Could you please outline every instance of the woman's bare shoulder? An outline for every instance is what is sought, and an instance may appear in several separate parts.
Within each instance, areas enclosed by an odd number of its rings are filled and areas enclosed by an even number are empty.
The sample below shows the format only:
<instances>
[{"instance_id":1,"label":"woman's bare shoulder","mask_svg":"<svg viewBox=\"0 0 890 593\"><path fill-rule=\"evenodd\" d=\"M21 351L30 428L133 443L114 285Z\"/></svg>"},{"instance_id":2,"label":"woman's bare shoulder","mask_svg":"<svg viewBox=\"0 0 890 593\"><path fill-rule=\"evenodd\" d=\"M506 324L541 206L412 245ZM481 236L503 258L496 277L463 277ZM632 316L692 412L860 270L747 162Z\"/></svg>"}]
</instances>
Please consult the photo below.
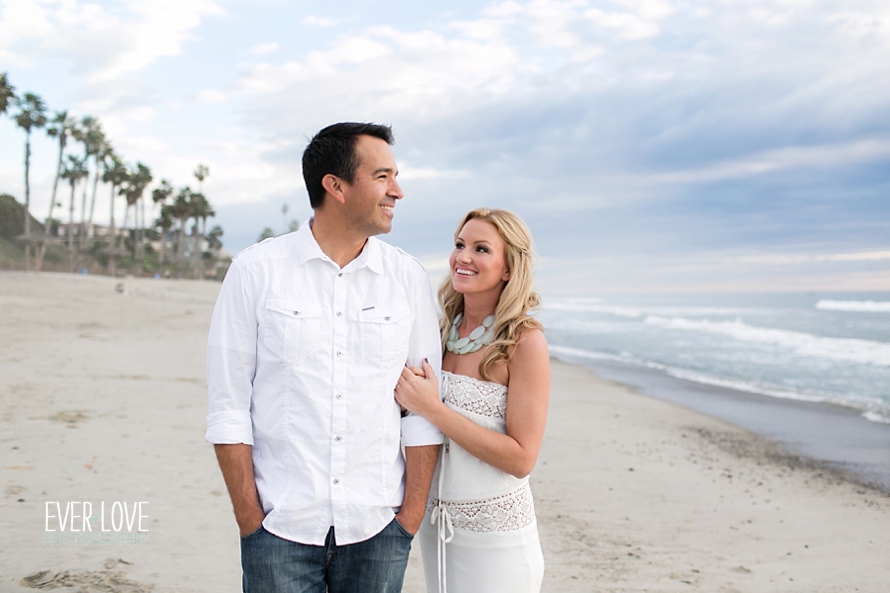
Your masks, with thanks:
<instances>
[{"instance_id":1,"label":"woman's bare shoulder","mask_svg":"<svg viewBox=\"0 0 890 593\"><path fill-rule=\"evenodd\" d=\"M547 361L549 364L549 351L544 333L541 329L535 328L525 328L520 335L513 353L511 357L511 363L517 362L524 365L530 363Z\"/></svg>"}]
</instances>

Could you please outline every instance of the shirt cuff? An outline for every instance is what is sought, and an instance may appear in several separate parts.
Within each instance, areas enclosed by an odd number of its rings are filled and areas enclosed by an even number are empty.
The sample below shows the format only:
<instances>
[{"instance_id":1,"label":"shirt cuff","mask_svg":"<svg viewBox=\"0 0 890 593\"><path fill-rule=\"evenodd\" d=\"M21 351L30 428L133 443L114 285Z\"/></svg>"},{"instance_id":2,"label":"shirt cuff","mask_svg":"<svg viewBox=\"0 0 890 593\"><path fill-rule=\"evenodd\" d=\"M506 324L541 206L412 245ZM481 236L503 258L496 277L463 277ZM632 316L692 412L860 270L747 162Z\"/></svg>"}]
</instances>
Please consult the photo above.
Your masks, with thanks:
<instances>
[{"instance_id":1,"label":"shirt cuff","mask_svg":"<svg viewBox=\"0 0 890 593\"><path fill-rule=\"evenodd\" d=\"M423 417L409 413L408 415L401 419L401 432L402 444L407 447L434 445L438 445L444 443L444 434L432 424Z\"/></svg>"},{"instance_id":2,"label":"shirt cuff","mask_svg":"<svg viewBox=\"0 0 890 593\"><path fill-rule=\"evenodd\" d=\"M233 411L225 411L211 414L207 416L207 430L205 436L205 441L214 444L242 444L253 445L252 423L249 412Z\"/></svg>"}]
</instances>

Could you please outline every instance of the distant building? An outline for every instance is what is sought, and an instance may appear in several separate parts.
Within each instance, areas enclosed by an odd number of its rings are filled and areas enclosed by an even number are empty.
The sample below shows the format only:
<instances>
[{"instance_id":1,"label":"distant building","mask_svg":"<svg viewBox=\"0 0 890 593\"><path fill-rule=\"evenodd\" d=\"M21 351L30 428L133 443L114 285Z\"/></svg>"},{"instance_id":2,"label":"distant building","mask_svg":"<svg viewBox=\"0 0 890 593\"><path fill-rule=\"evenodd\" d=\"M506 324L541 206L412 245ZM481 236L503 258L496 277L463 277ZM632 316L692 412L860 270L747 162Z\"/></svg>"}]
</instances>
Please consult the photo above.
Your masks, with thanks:
<instances>
[{"instance_id":1,"label":"distant building","mask_svg":"<svg viewBox=\"0 0 890 593\"><path fill-rule=\"evenodd\" d=\"M86 238L107 238L110 234L110 227L106 225L92 224L90 235ZM59 223L57 233L61 237L68 237L68 223ZM72 224L73 236L80 237L84 226L81 222ZM115 237L126 237L130 230L115 227Z\"/></svg>"}]
</instances>

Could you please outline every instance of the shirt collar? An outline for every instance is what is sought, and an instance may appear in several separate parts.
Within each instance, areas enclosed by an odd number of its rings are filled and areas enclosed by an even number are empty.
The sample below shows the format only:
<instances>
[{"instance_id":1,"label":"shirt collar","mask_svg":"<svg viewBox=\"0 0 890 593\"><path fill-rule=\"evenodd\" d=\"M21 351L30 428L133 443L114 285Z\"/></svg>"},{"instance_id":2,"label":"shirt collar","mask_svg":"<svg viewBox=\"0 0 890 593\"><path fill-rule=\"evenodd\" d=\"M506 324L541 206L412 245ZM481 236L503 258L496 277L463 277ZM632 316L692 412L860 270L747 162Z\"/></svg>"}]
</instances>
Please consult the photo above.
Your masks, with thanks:
<instances>
[{"instance_id":1,"label":"shirt collar","mask_svg":"<svg viewBox=\"0 0 890 593\"><path fill-rule=\"evenodd\" d=\"M321 249L311 231L311 226L314 220L314 216L301 226L295 234L295 250L298 263L302 265L312 259L321 259L335 264ZM367 241L362 251L357 258L343 268L352 271L366 267L377 274L383 274L383 254L379 239L371 236Z\"/></svg>"}]
</instances>

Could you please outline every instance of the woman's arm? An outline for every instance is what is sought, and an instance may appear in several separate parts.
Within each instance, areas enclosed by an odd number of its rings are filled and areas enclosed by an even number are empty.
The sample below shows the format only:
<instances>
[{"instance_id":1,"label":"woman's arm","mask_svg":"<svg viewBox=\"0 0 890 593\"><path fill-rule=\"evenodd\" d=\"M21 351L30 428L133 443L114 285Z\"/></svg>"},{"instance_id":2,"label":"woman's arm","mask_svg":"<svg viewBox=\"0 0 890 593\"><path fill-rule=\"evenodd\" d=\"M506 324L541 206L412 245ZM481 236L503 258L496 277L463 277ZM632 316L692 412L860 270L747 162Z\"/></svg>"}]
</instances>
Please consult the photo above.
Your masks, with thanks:
<instances>
[{"instance_id":1,"label":"woman's arm","mask_svg":"<svg viewBox=\"0 0 890 593\"><path fill-rule=\"evenodd\" d=\"M439 398L437 380L428 365L424 364L425 377L416 375L411 369L405 368L396 387L396 399L403 406L427 419L459 446L486 463L517 477L525 477L533 469L539 453L545 427L550 390L550 375L549 354L543 334L540 330L531 329L524 332L510 360L506 424L507 434L502 434L482 427L447 407Z\"/></svg>"}]
</instances>

